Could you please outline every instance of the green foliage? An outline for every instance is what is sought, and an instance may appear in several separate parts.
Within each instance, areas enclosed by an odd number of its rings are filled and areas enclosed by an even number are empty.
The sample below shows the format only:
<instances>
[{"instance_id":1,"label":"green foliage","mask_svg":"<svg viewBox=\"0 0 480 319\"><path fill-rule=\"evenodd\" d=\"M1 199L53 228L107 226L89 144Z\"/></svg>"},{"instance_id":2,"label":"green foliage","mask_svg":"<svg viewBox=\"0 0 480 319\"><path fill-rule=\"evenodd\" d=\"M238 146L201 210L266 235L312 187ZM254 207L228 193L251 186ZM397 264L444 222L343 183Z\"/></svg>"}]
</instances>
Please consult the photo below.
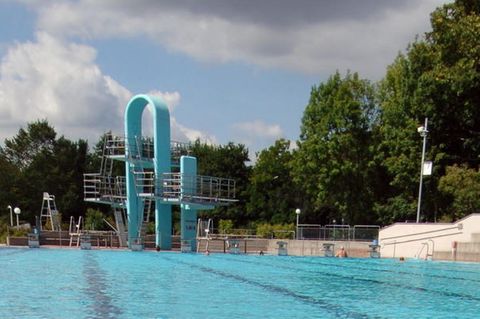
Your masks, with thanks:
<instances>
[{"instance_id":1,"label":"green foliage","mask_svg":"<svg viewBox=\"0 0 480 319\"><path fill-rule=\"evenodd\" d=\"M0 195L0 205L5 207L8 205L17 206L22 209L22 218L31 223L35 222L34 216L39 214L42 202L42 192L48 192L56 196L57 207L63 216L78 216L84 212L83 193L83 175L85 168L87 149L87 143L81 139L75 143L63 137L56 139L55 129L49 125L47 121L43 120L28 124L26 129L21 128L15 137L5 140L5 147L0 149L0 174L7 178L0 181L2 191Z\"/></svg>"},{"instance_id":2,"label":"green foliage","mask_svg":"<svg viewBox=\"0 0 480 319\"><path fill-rule=\"evenodd\" d=\"M88 208L85 215L85 230L102 230L105 228L104 215L101 211L90 208Z\"/></svg>"},{"instance_id":3,"label":"green foliage","mask_svg":"<svg viewBox=\"0 0 480 319\"><path fill-rule=\"evenodd\" d=\"M461 218L472 213L478 213L480 209L480 172L476 169L470 169L465 166L460 167L460 166L455 165L446 167L446 174L442 177L440 179L438 187L440 191L452 197L453 198L452 211L450 215L457 219Z\"/></svg>"},{"instance_id":4,"label":"green foliage","mask_svg":"<svg viewBox=\"0 0 480 319\"><path fill-rule=\"evenodd\" d=\"M388 69L385 77L380 84L379 99L382 111L381 132L381 142L378 147L377 157L387 172L386 179L390 182L383 197L377 204L378 212L384 221L394 221L399 217L395 214L400 200L404 203L400 206L406 209L401 215L412 219L415 214L415 202L417 198L421 151L421 139L415 129L422 124L425 117L429 117L429 126L427 158L432 160L434 164L433 175L425 179L422 214L428 220L448 213L448 199L445 194L438 191L438 181L445 172L445 167L456 164L465 164L471 167L478 167L480 147L479 139L480 115L478 108L480 104L480 96L478 92L480 84L480 18L477 4L467 1L457 1L438 8L431 15L432 31L426 35L426 39L414 42L409 48L406 55L400 55Z\"/></svg>"},{"instance_id":5,"label":"green foliage","mask_svg":"<svg viewBox=\"0 0 480 319\"><path fill-rule=\"evenodd\" d=\"M422 214L423 220L453 220L478 209L478 170L480 163L480 40L480 1L458 0L436 9L431 16L432 31L412 43L404 54L400 54L387 69L384 78L375 85L351 72L342 77L337 71L326 81L312 88L309 102L304 111L298 148L292 152L290 142L282 139L258 154L258 159L253 167L247 166L248 152L244 145L231 143L219 147L195 141L192 154L198 158L198 173L204 175L235 178L238 203L206 212L200 212L199 216L222 220L220 227L225 230L257 224L257 233L270 237L276 228L269 223L283 227L294 221L296 207L301 209L300 221L304 223L327 224L334 219L350 224L388 223L415 218L418 190L422 141L416 130L428 116L429 122L426 160L433 160L433 174L424 179ZM95 171L99 169L103 138L95 146L95 152L89 154L86 141L72 142L56 133L45 119L29 124L0 148L0 207L17 206L22 209L22 218L33 224L40 208L42 192L46 191L56 196L58 207L63 216L78 216L84 212L82 176L85 171ZM103 227L103 221L96 225L101 212L90 212L94 226ZM122 162L113 166L116 173L123 174ZM178 217L174 217L175 230L179 229ZM8 210L1 210L1 217L7 217Z\"/></svg>"},{"instance_id":6,"label":"green foliage","mask_svg":"<svg viewBox=\"0 0 480 319\"><path fill-rule=\"evenodd\" d=\"M260 152L256 164L253 169L249 182L248 191L249 199L247 203L247 211L249 219L266 222L280 223L284 223L293 221L295 217L294 210L297 206L299 202L298 192L294 186L291 174L291 167L293 156L290 150L290 142L284 139L276 140L274 145Z\"/></svg>"},{"instance_id":7,"label":"green foliage","mask_svg":"<svg viewBox=\"0 0 480 319\"><path fill-rule=\"evenodd\" d=\"M155 222L148 222L146 225L146 234L155 234Z\"/></svg>"},{"instance_id":8,"label":"green foliage","mask_svg":"<svg viewBox=\"0 0 480 319\"><path fill-rule=\"evenodd\" d=\"M373 159L370 147L374 141L373 129L376 122L378 111L375 104L373 86L366 80L361 80L356 73L352 74L348 73L343 79L338 72L324 83L312 88L310 99L303 116L300 139L294 161L293 174L295 183L307 196L302 210L307 214L322 212L329 212L334 216L323 216L317 223L328 223L328 218L333 217L339 219L344 218L346 223L368 222L372 208L372 189L371 182L373 173L371 168Z\"/></svg>"},{"instance_id":9,"label":"green foliage","mask_svg":"<svg viewBox=\"0 0 480 319\"><path fill-rule=\"evenodd\" d=\"M0 243L6 243L6 239L8 231L8 223L6 219L6 216L1 216L4 218L0 218Z\"/></svg>"},{"instance_id":10,"label":"green foliage","mask_svg":"<svg viewBox=\"0 0 480 319\"><path fill-rule=\"evenodd\" d=\"M227 220L221 219L219 222L218 229L219 227L219 232L222 234L231 234L234 226L232 220Z\"/></svg>"},{"instance_id":11,"label":"green foliage","mask_svg":"<svg viewBox=\"0 0 480 319\"><path fill-rule=\"evenodd\" d=\"M248 160L248 150L241 144L228 143L227 145L211 145L202 143L197 140L192 147L192 155L197 157L198 169L198 174L203 175L230 178L234 179L236 183L236 197L239 201L227 207L219 207L207 213L210 218L221 219L229 219L233 221L235 225L243 225L247 223L245 205L248 198L246 191L251 168L245 165Z\"/></svg>"},{"instance_id":12,"label":"green foliage","mask_svg":"<svg viewBox=\"0 0 480 319\"><path fill-rule=\"evenodd\" d=\"M283 239L292 238L295 231L295 226L293 223L287 224L276 224L262 223L257 225L256 232L256 236L264 238L276 238Z\"/></svg>"}]
</instances>

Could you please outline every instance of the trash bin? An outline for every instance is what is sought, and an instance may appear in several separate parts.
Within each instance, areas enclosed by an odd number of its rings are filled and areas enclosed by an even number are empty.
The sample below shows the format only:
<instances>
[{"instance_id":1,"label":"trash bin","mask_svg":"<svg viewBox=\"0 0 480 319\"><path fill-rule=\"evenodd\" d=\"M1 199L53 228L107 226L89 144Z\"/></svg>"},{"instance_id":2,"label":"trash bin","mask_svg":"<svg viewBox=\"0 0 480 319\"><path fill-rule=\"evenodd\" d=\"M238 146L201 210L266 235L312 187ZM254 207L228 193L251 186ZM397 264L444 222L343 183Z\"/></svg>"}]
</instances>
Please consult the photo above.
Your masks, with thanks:
<instances>
[{"instance_id":1,"label":"trash bin","mask_svg":"<svg viewBox=\"0 0 480 319\"><path fill-rule=\"evenodd\" d=\"M39 248L39 237L38 233L35 232L37 230L35 229L34 229L34 233L29 233L28 236L28 244L29 248Z\"/></svg>"},{"instance_id":2,"label":"trash bin","mask_svg":"<svg viewBox=\"0 0 480 319\"><path fill-rule=\"evenodd\" d=\"M288 247L287 249L288 243L283 241L279 241L277 242L278 248L278 255L281 256L288 256Z\"/></svg>"},{"instance_id":3,"label":"trash bin","mask_svg":"<svg viewBox=\"0 0 480 319\"><path fill-rule=\"evenodd\" d=\"M80 248L83 250L90 250L91 248L91 238L89 234L84 234L80 235Z\"/></svg>"},{"instance_id":4,"label":"trash bin","mask_svg":"<svg viewBox=\"0 0 480 319\"><path fill-rule=\"evenodd\" d=\"M334 257L334 244L332 243L324 243L323 245L324 257Z\"/></svg>"},{"instance_id":5,"label":"trash bin","mask_svg":"<svg viewBox=\"0 0 480 319\"><path fill-rule=\"evenodd\" d=\"M181 240L181 252L184 253L190 253L192 252L191 241L192 240Z\"/></svg>"}]
</instances>

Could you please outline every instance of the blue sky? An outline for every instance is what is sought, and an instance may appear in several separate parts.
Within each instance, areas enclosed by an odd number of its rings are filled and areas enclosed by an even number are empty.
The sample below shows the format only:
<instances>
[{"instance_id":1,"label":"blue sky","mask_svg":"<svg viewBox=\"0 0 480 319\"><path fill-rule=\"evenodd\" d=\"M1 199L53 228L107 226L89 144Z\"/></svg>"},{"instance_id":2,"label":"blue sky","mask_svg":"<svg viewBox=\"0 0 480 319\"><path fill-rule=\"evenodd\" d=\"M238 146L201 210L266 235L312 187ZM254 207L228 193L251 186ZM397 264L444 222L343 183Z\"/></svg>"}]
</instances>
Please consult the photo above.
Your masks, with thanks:
<instances>
[{"instance_id":1,"label":"blue sky","mask_svg":"<svg viewBox=\"0 0 480 319\"><path fill-rule=\"evenodd\" d=\"M92 145L104 131L122 132L123 109L130 97L141 92L162 95L169 105L172 119L172 138L184 141L199 138L210 143L225 143L229 141L246 144L252 153L271 145L277 138L298 139L302 114L308 100L311 87L323 81L337 69L342 72L352 70L373 81L381 78L386 67L415 37L429 30L429 13L443 2L436 0L413 1L345 0L341 1L285 0L244 1L234 0L176 1L128 0L106 1L82 0L70 1L0 0L0 140L11 137L25 124L40 118L47 118L58 132L72 139L87 138Z\"/></svg>"}]
</instances>

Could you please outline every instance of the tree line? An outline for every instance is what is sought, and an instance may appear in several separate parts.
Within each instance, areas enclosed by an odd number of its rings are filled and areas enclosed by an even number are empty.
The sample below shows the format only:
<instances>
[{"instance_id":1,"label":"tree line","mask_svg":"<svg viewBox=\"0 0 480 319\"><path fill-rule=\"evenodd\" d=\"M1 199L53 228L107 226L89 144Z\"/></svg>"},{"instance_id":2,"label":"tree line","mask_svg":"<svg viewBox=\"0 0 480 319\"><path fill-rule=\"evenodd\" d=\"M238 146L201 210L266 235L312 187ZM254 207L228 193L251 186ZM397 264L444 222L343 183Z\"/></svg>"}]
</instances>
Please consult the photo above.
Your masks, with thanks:
<instances>
[{"instance_id":1,"label":"tree line","mask_svg":"<svg viewBox=\"0 0 480 319\"><path fill-rule=\"evenodd\" d=\"M253 227L260 223L288 224L295 221L295 208L301 208L301 223L327 224L334 222L348 224L388 224L396 221L415 220L418 194L422 140L416 128L429 118L426 159L433 161L433 175L425 177L421 213L422 221L450 221L480 211L480 169L480 1L457 0L436 9L431 15L431 31L413 41L388 67L383 78L375 83L363 78L356 72L334 73L325 81L313 86L300 124L301 133L296 143L282 139L258 153L254 165L248 166L248 150L243 144L209 145L197 141L192 146L193 155L198 157L198 174L234 178L237 182L238 203L201 214L219 219L231 220L234 227ZM24 219L31 221L40 212L42 191L47 191L57 196L57 204L64 217L83 215L87 207L83 200L83 173L98 171L100 141L90 152L86 140L71 141L62 136L58 137L53 127L45 120L39 120L21 129L0 148L0 206L17 205L25 211ZM1 218L6 221L9 211L2 209Z\"/></svg>"}]
</instances>

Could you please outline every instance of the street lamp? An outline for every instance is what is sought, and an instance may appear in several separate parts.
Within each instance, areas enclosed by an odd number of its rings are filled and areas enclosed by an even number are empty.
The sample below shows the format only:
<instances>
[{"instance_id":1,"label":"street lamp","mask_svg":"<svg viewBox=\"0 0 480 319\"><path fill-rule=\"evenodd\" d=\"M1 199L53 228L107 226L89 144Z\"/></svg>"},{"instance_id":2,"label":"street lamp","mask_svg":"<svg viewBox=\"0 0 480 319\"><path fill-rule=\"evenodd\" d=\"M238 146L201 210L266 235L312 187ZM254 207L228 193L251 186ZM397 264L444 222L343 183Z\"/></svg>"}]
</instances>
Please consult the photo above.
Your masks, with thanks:
<instances>
[{"instance_id":1,"label":"street lamp","mask_svg":"<svg viewBox=\"0 0 480 319\"><path fill-rule=\"evenodd\" d=\"M13 206L9 205L8 204L7 209L11 210L10 211L10 226L13 227L13 212L12 207Z\"/></svg>"},{"instance_id":2,"label":"street lamp","mask_svg":"<svg viewBox=\"0 0 480 319\"><path fill-rule=\"evenodd\" d=\"M424 171L424 165L426 146L426 141L428 133L428 118L425 118L425 122L424 126L421 126L417 128L417 130L420 135L423 139L422 157L421 162L420 180L419 185L419 193L418 197L417 214L416 223L420 223L420 213L422 194L423 175Z\"/></svg>"},{"instance_id":3,"label":"street lamp","mask_svg":"<svg viewBox=\"0 0 480 319\"><path fill-rule=\"evenodd\" d=\"M296 215L296 236L297 238L295 239L299 239L299 217L301 213L301 211L298 207L295 211Z\"/></svg>"},{"instance_id":4,"label":"street lamp","mask_svg":"<svg viewBox=\"0 0 480 319\"><path fill-rule=\"evenodd\" d=\"M20 208L16 207L14 208L14 212L16 215L17 229L19 226L19 215L21 212Z\"/></svg>"}]
</instances>

